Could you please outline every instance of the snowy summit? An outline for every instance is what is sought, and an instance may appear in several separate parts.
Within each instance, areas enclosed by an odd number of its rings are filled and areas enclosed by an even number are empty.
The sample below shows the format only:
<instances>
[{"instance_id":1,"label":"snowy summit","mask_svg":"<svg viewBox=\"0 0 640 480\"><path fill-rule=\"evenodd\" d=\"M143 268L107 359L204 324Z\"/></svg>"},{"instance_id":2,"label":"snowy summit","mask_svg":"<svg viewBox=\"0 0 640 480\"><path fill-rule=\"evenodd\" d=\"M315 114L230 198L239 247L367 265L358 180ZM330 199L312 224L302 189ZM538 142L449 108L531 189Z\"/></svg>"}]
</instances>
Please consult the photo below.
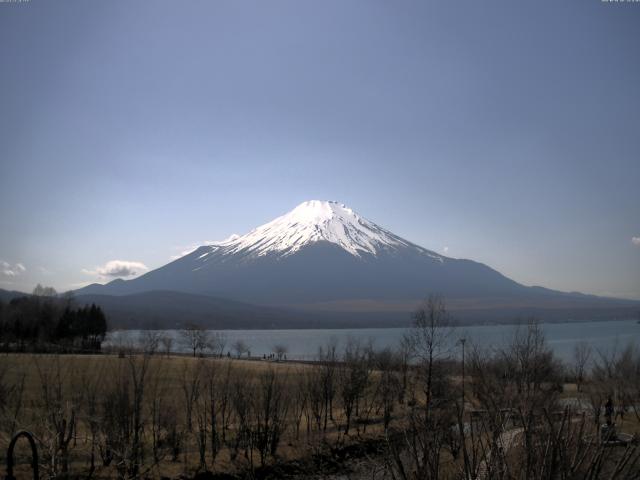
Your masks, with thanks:
<instances>
[{"instance_id":1,"label":"snowy summit","mask_svg":"<svg viewBox=\"0 0 640 480\"><path fill-rule=\"evenodd\" d=\"M350 208L339 202L313 200L302 203L291 211L270 222L256 228L247 234L211 246L211 251L202 255L201 258L213 252L223 250L226 255L242 252L260 256L271 254L289 255L310 244L323 241L336 244L354 256L365 254L376 255L382 251L396 250L400 248L414 248L435 257L434 253L419 247L399 237L359 215Z\"/></svg>"}]
</instances>

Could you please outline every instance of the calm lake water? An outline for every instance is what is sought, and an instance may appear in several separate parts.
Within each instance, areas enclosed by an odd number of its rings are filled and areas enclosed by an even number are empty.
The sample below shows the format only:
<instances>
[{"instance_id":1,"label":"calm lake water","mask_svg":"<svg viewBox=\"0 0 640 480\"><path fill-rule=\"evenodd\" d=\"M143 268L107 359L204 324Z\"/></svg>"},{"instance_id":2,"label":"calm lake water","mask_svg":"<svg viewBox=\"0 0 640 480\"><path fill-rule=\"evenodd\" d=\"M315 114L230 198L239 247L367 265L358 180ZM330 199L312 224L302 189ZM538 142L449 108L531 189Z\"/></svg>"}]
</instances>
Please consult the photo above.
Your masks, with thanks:
<instances>
[{"instance_id":1,"label":"calm lake water","mask_svg":"<svg viewBox=\"0 0 640 480\"><path fill-rule=\"evenodd\" d=\"M275 345L286 345L288 359L314 359L320 347L331 341L337 341L339 350L351 338L366 342L371 341L377 349L397 346L406 332L406 328L377 328L373 329L263 330L229 330L219 331L226 339L226 350L230 350L232 344L240 338L249 346L252 356L260 356L271 353ZM593 348L602 351L625 347L631 343L640 345L640 324L635 320L618 320L603 322L565 323L541 324L548 343L559 358L570 362L576 343L583 341L589 343ZM460 338L466 338L468 346L472 344L484 347L498 347L509 342L519 326L515 325L458 326L451 337L453 342ZM107 339L107 344L117 344L121 342L136 343L144 332L133 330L111 332ZM188 347L182 343L180 331L170 330L163 333L174 338L173 351L188 352Z\"/></svg>"}]
</instances>

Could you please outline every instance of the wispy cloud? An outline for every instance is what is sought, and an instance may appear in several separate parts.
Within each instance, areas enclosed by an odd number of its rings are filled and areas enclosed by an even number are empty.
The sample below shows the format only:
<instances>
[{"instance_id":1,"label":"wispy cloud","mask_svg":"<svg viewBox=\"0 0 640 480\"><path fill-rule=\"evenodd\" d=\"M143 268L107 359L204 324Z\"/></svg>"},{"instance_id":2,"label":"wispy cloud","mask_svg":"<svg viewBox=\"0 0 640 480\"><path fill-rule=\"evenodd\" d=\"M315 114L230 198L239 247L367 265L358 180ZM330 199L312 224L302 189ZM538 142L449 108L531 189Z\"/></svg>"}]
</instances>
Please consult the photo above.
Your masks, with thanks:
<instances>
[{"instance_id":1,"label":"wispy cloud","mask_svg":"<svg viewBox=\"0 0 640 480\"><path fill-rule=\"evenodd\" d=\"M22 263L11 264L5 261L0 261L0 274L5 277L12 277L10 278L16 277L27 271L26 268Z\"/></svg>"},{"instance_id":2,"label":"wispy cloud","mask_svg":"<svg viewBox=\"0 0 640 480\"><path fill-rule=\"evenodd\" d=\"M117 260L107 261L104 265L99 266L92 270L86 269L81 270L83 273L91 275L97 275L104 278L113 277L129 277L137 275L148 270L148 268L144 263L136 261Z\"/></svg>"},{"instance_id":3,"label":"wispy cloud","mask_svg":"<svg viewBox=\"0 0 640 480\"><path fill-rule=\"evenodd\" d=\"M237 239L240 236L237 234L233 234L224 240L206 241L194 243L188 246L176 247L180 252L170 257L171 260L175 260L191 253L201 246L207 246L220 245Z\"/></svg>"},{"instance_id":4,"label":"wispy cloud","mask_svg":"<svg viewBox=\"0 0 640 480\"><path fill-rule=\"evenodd\" d=\"M448 254L449 248L448 246L444 246L443 248L443 252L446 254L447 252Z\"/></svg>"},{"instance_id":5,"label":"wispy cloud","mask_svg":"<svg viewBox=\"0 0 640 480\"><path fill-rule=\"evenodd\" d=\"M53 272L42 266L38 267L38 269L42 275L44 275L48 276L53 274Z\"/></svg>"},{"instance_id":6,"label":"wispy cloud","mask_svg":"<svg viewBox=\"0 0 640 480\"><path fill-rule=\"evenodd\" d=\"M634 244L636 246L640 246L640 236L633 236L631 240L632 244Z\"/></svg>"},{"instance_id":7,"label":"wispy cloud","mask_svg":"<svg viewBox=\"0 0 640 480\"><path fill-rule=\"evenodd\" d=\"M73 290L81 288L90 285L95 282L91 281L84 281L82 282L70 283L65 287L69 290Z\"/></svg>"}]
</instances>

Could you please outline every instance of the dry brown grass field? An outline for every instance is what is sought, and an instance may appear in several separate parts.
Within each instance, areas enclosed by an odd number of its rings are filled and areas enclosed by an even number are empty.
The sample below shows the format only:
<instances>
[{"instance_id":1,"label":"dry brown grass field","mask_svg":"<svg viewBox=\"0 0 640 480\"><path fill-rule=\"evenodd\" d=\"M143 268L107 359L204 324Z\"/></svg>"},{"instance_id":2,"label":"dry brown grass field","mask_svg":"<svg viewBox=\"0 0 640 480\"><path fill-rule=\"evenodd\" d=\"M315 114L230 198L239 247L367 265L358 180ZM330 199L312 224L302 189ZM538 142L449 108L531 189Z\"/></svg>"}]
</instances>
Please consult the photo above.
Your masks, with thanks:
<instances>
[{"instance_id":1,"label":"dry brown grass field","mask_svg":"<svg viewBox=\"0 0 640 480\"><path fill-rule=\"evenodd\" d=\"M327 351L314 363L136 353L130 350L112 354L90 355L0 354L0 461L5 464L7 444L14 433L25 429L34 435L38 446L41 478L191 479L203 474L225 478L362 478L403 480L489 478L516 479L638 479L640 418L638 395L640 356L634 351L595 363L590 373L578 376L555 360L535 324L505 350L493 352L472 351L467 358L464 383L459 361L449 358L433 359L435 331L423 329L412 359L404 352L377 351L352 343L343 352ZM28 478L30 458L24 440L17 447L17 478ZM615 423L615 436L602 437L601 427L605 421Z\"/></svg>"},{"instance_id":2,"label":"dry brown grass field","mask_svg":"<svg viewBox=\"0 0 640 480\"><path fill-rule=\"evenodd\" d=\"M0 432L0 456L3 465L11 431L26 430L34 433L40 447L41 473L50 474L62 471L58 436L69 434L67 471L86 477L109 478L124 477L117 464L118 455L126 459L127 453L118 452L107 466L105 447L110 432L104 426L106 409L112 407L116 415L135 416L135 380L144 377L140 408L140 452L142 467L137 475L153 478L191 476L204 469L216 472L238 473L259 465L301 459L320 452L327 444L342 445L378 437L383 433L381 411L375 397L376 372L368 372L370 384L358 400L358 413L354 412L350 432L345 435L345 415L336 390L326 421L321 399L316 399L316 411L309 405L314 389L319 394L320 366L301 363L220 358L195 358L187 356L95 355L3 354L0 358L0 367L4 372L3 384L14 386L14 401L5 404ZM245 413L253 417L245 422L253 424L275 420L279 425L277 447L262 463L255 445L256 439L240 439L242 403L254 403ZM18 442L17 451L18 471L25 475L30 461L26 442ZM213 423L217 431L217 451L214 460L211 449ZM123 430L133 436L136 419L130 418ZM64 432L61 423L75 423L73 431ZM403 415L397 405L393 414L396 422ZM212 401L219 417L211 423ZM274 380L272 392L265 392L265 383ZM273 405L267 407L264 395L272 395ZM203 442L205 451L203 463L199 451ZM134 406L117 405L119 400ZM329 375L339 375L336 367ZM261 408L274 410L260 413Z\"/></svg>"}]
</instances>

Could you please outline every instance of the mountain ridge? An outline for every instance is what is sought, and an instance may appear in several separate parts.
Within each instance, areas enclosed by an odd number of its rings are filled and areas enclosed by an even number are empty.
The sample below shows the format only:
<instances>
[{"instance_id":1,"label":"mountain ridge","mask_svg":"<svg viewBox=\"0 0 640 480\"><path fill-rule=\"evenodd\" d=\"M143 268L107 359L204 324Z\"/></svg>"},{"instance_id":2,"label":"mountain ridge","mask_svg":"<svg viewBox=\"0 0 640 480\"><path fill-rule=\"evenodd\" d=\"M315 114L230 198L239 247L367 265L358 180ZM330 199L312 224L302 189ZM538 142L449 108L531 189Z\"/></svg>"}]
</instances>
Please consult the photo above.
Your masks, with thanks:
<instances>
[{"instance_id":1,"label":"mountain ridge","mask_svg":"<svg viewBox=\"0 0 640 480\"><path fill-rule=\"evenodd\" d=\"M557 308L577 309L623 307L640 303L551 290L544 287L528 287L512 280L489 266L472 260L447 257L417 245L362 217L344 204L314 200L302 203L289 212L248 232L211 245L204 245L184 256L132 280L117 279L105 285L91 285L75 292L80 294L128 295L150 291L174 291L200 295L207 295L255 305L301 308L308 312L321 312L329 316L326 310L313 308L323 304L365 305L367 301L387 304L386 310L400 312L394 306L399 301L416 303L430 293L441 294L450 304L472 302L482 310L484 305L503 305L506 310L523 307L540 309ZM362 307L361 312L377 313Z\"/></svg>"}]
</instances>

